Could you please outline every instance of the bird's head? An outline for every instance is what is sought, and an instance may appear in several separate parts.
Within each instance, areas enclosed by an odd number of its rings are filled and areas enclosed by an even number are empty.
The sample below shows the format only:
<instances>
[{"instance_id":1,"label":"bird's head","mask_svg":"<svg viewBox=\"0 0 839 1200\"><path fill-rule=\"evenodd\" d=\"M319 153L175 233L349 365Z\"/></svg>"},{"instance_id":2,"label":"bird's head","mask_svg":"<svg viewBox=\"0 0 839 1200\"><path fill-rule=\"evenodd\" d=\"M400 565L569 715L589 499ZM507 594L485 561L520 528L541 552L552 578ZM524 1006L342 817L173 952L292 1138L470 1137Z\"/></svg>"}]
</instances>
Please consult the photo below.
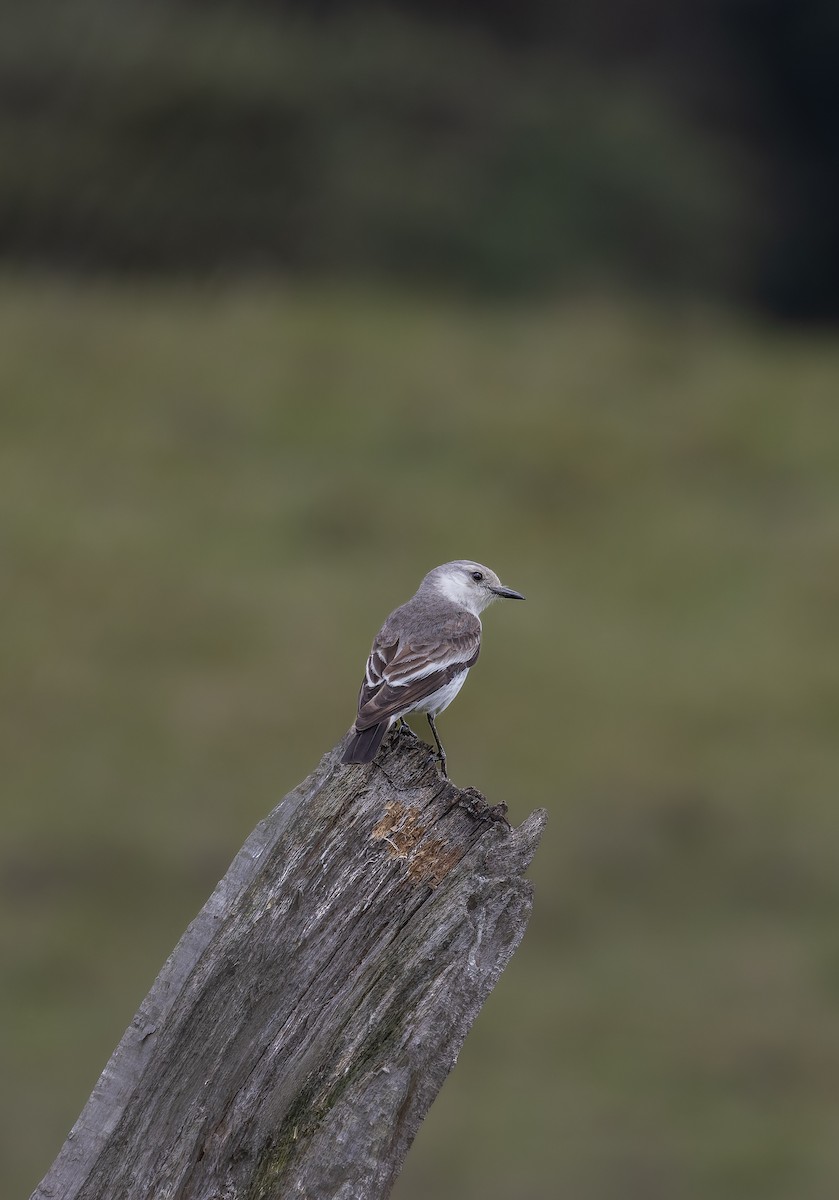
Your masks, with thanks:
<instances>
[{"instance_id":1,"label":"bird's head","mask_svg":"<svg viewBox=\"0 0 839 1200\"><path fill-rule=\"evenodd\" d=\"M477 615L497 598L525 599L523 595L503 585L497 575L487 567L471 560L456 560L435 568L424 578L423 585L432 587L448 599Z\"/></svg>"}]
</instances>

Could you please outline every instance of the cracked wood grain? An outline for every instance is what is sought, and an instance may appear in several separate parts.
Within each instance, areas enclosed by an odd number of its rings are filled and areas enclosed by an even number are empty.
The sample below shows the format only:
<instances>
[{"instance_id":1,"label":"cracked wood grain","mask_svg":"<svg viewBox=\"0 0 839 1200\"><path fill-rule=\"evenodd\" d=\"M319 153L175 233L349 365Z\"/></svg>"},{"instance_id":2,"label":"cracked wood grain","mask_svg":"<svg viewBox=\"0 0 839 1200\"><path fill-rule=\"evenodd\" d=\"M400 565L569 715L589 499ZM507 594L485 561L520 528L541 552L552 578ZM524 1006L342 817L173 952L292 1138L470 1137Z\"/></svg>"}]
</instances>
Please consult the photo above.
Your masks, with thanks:
<instances>
[{"instance_id":1,"label":"cracked wood grain","mask_svg":"<svg viewBox=\"0 0 839 1200\"><path fill-rule=\"evenodd\" d=\"M258 825L167 961L103 1073L51 1169L31 1200L272 1200L289 1197L371 1200L388 1195L419 1126L450 1069L474 1019L523 935L532 904L531 886L523 877L540 839L546 816L540 809L513 830L477 797L439 777L427 746L404 732L391 736L375 764L340 766L341 745L326 755L314 773Z\"/></svg>"}]
</instances>

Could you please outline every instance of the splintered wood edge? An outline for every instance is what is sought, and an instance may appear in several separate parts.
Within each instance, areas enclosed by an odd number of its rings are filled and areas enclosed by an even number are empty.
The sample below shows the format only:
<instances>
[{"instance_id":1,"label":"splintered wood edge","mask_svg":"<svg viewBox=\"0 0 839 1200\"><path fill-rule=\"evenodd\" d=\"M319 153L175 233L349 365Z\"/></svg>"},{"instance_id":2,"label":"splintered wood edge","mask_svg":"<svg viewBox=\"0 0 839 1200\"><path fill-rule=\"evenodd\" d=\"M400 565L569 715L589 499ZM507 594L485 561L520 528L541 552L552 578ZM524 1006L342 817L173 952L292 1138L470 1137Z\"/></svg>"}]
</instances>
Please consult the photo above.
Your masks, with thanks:
<instances>
[{"instance_id":1,"label":"splintered wood edge","mask_svg":"<svg viewBox=\"0 0 839 1200\"><path fill-rule=\"evenodd\" d=\"M548 814L535 810L521 826L511 829L475 815L473 824L456 822L459 807L474 803L472 796L438 777L429 748L421 742L398 736L389 739L379 763L346 769L340 765L340 745L255 828L206 903L177 944L108 1063L49 1173L32 1195L34 1199L106 1196L106 1189L85 1189L101 1158L119 1135L119 1122L131 1104L142 1104L149 1050L171 1014L177 1010L188 981L224 925L238 910L285 837L319 815L318 798L342 816L348 798L353 800L352 813L377 806L368 833L369 843L378 843L405 875L406 884L429 891L425 917L445 922L444 902L449 888L464 911L493 895L510 909L493 945L483 936L483 947L493 961L470 982L453 1013L442 1007L429 1022L422 1070L408 1071L409 1101L397 1086L399 1071L390 1078L387 1062L380 1062L373 1074L381 1076L376 1087L357 1074L356 1115L388 1109L387 1095L397 1096L399 1118L384 1161L378 1161L385 1148L366 1156L357 1141L366 1126L356 1130L357 1161L344 1164L347 1172L359 1171L357 1196L385 1196L416 1131L454 1061L468 1029L523 936L531 908L532 885L521 879L537 848ZM321 1185L340 1132L332 1118L319 1121L300 1164L310 1188ZM287 1149L282 1165L271 1153L249 1180L241 1179L232 1195L270 1196L256 1181L272 1186L298 1156ZM445 1038L433 1037L446 1016L450 1019ZM451 976L454 992L467 975L457 971ZM188 1187L171 1195L198 1195ZM292 1126L293 1141L299 1141L299 1126ZM419 936L421 921L410 932ZM343 1120L356 1122L351 1112Z\"/></svg>"}]
</instances>

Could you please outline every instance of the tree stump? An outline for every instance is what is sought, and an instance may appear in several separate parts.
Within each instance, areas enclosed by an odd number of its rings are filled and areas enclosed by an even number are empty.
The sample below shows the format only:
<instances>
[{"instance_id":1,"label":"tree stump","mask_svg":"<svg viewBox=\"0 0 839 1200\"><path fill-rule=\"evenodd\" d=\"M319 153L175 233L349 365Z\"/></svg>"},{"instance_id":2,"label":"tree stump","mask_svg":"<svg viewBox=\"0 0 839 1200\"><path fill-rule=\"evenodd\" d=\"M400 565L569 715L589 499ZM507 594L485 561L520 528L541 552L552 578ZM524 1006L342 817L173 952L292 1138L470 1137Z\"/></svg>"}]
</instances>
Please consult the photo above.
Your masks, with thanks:
<instances>
[{"instance_id":1,"label":"tree stump","mask_svg":"<svg viewBox=\"0 0 839 1200\"><path fill-rule=\"evenodd\" d=\"M547 817L540 809L515 830L473 790L462 791L439 775L428 747L404 730L391 736L373 765L342 767L340 746L256 828L169 958L118 1046L48 1174L33 1193L33 1200L271 1200L288 1197L372 1200L388 1195L417 1129L451 1068L472 1022L524 934L532 903L532 888L524 878Z\"/></svg>"}]
</instances>

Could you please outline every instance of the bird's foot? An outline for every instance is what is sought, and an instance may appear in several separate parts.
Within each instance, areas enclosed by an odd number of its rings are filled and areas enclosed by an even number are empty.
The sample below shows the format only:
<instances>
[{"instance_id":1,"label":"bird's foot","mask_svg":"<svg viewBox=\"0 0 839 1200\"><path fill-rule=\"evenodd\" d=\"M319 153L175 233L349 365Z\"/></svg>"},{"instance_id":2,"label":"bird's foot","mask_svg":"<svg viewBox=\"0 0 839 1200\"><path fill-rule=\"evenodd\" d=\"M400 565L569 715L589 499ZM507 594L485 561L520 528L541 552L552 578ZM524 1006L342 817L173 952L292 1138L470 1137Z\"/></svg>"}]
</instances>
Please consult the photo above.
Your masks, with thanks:
<instances>
[{"instance_id":1,"label":"bird's foot","mask_svg":"<svg viewBox=\"0 0 839 1200\"><path fill-rule=\"evenodd\" d=\"M403 718L400 718L399 733L408 737L413 740L419 740L417 735Z\"/></svg>"}]
</instances>

